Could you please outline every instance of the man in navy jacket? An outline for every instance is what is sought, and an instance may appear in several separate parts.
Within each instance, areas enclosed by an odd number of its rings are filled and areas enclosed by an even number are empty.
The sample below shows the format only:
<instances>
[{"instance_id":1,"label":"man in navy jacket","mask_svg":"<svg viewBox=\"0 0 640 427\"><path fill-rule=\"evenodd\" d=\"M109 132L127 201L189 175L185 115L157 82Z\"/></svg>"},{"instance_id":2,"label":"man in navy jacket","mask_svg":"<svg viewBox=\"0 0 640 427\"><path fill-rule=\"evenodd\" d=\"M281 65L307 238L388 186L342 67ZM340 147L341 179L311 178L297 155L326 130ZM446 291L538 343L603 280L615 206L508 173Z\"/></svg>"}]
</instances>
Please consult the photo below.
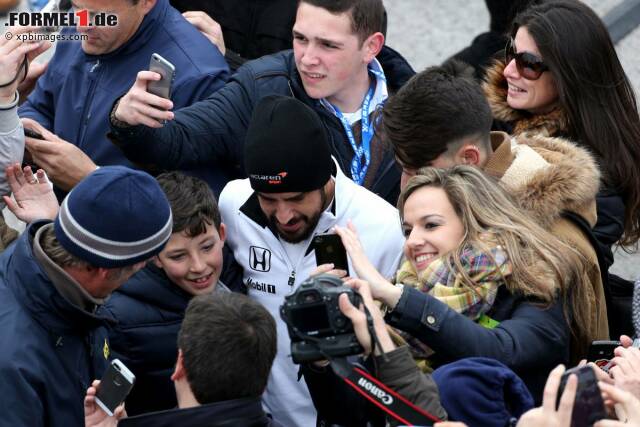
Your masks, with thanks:
<instances>
[{"instance_id":1,"label":"man in navy jacket","mask_svg":"<svg viewBox=\"0 0 640 427\"><path fill-rule=\"evenodd\" d=\"M172 233L172 217L168 201L156 181L146 173L119 166L102 168L88 176L66 197L54 222L36 221L0 257L0 382L2 425L19 426L80 426L83 422L82 397L93 379L102 375L111 353L105 326L110 319L96 312L107 297L163 248ZM49 185L35 181L24 185Z\"/></svg>"},{"instance_id":2,"label":"man in navy jacket","mask_svg":"<svg viewBox=\"0 0 640 427\"><path fill-rule=\"evenodd\" d=\"M62 41L57 44L55 53L46 72L38 81L36 88L18 111L26 127L40 130L39 124L57 136L44 134L48 142L27 138L26 143L37 164L44 168L56 185L63 190L68 190L97 166L132 165L122 153L105 138L109 128L109 112L115 100L124 94L133 83L139 70L148 70L151 54L158 53L176 67L175 79L172 84L171 99L176 107L184 107L205 98L223 86L228 76L228 67L218 49L164 0L73 0L77 9L86 9L90 12L115 13L118 17L118 27L77 27L77 33L89 37L82 41ZM206 167L187 171L208 182L214 191L221 189L228 177L221 171ZM65 29L61 34L69 36L76 32Z\"/></svg>"},{"instance_id":3,"label":"man in navy jacket","mask_svg":"<svg viewBox=\"0 0 640 427\"><path fill-rule=\"evenodd\" d=\"M130 160L163 168L205 166L216 168L221 165L232 166L244 174L243 149L248 125L254 108L262 98L271 95L292 96L316 111L328 132L331 152L343 172L355 181L395 205L399 191L399 174L392 151L386 149L374 131L377 109L383 105L389 92L394 92L414 74L408 63L395 52L384 46L384 9L381 0L351 0L337 3L329 0L302 0L298 7L293 33L294 37L293 50L262 57L241 67L225 87L205 100L183 109L141 90L145 83L143 78L122 98L112 112L113 138Z\"/></svg>"}]
</instances>

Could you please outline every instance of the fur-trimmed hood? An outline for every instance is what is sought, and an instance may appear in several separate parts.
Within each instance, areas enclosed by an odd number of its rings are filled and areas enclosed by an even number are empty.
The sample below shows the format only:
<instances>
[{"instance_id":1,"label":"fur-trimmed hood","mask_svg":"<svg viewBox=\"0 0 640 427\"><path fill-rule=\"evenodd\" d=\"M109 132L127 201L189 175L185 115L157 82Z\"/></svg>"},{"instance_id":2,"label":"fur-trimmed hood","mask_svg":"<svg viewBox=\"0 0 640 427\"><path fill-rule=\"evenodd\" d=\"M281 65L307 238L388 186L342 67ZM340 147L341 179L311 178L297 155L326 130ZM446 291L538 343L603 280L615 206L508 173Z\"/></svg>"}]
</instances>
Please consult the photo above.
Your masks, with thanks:
<instances>
[{"instance_id":1,"label":"fur-trimmed hood","mask_svg":"<svg viewBox=\"0 0 640 427\"><path fill-rule=\"evenodd\" d=\"M512 135L520 135L525 133L534 134L540 134L546 136L557 136L565 134L568 127L568 120L563 110L558 107L548 113L535 115L523 110L517 110L510 107L507 102L507 93L508 91L507 82L503 75L506 64L500 60L496 60L493 65L486 70L485 80L483 84L483 89L491 108L494 119L508 123L513 126Z\"/></svg>"},{"instance_id":2,"label":"fur-trimmed hood","mask_svg":"<svg viewBox=\"0 0 640 427\"><path fill-rule=\"evenodd\" d=\"M593 226L596 221L596 212L595 197L599 189L600 173L596 162L589 152L562 138L551 138L539 135L522 135L515 138L517 144L533 148L531 156L537 158L543 166L533 168L523 177L513 177L509 169L518 159L520 155L525 157L524 161L530 163L526 153L511 146L510 160L504 161L504 167L498 166L499 162L495 162L487 172L498 177L516 199L521 207L529 212L539 224L548 229L561 217L563 211L571 211L581 215ZM495 143L502 139L501 150L498 146L498 151L508 150L503 144L510 144L509 136L501 132L492 132L492 138Z\"/></svg>"}]
</instances>

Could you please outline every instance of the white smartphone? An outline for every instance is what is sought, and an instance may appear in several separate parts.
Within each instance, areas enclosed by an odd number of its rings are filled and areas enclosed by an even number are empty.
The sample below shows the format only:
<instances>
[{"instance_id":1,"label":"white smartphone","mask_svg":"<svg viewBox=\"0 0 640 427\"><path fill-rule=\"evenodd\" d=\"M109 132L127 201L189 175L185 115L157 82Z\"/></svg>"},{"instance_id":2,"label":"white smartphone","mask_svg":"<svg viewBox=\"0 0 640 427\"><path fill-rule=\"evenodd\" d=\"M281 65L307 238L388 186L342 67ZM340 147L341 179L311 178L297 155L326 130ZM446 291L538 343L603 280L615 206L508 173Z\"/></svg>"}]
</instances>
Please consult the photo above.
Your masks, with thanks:
<instances>
[{"instance_id":1,"label":"white smartphone","mask_svg":"<svg viewBox=\"0 0 640 427\"><path fill-rule=\"evenodd\" d=\"M109 416L113 416L115 410L125 399L131 390L135 382L135 376L119 359L114 359L109 366L102 378L96 394L95 401Z\"/></svg>"},{"instance_id":2,"label":"white smartphone","mask_svg":"<svg viewBox=\"0 0 640 427\"><path fill-rule=\"evenodd\" d=\"M153 53L150 60L149 70L157 73L162 76L161 80L155 81L150 81L147 88L148 92L170 100L172 83L175 76L175 66L160 55L156 53Z\"/></svg>"}]
</instances>

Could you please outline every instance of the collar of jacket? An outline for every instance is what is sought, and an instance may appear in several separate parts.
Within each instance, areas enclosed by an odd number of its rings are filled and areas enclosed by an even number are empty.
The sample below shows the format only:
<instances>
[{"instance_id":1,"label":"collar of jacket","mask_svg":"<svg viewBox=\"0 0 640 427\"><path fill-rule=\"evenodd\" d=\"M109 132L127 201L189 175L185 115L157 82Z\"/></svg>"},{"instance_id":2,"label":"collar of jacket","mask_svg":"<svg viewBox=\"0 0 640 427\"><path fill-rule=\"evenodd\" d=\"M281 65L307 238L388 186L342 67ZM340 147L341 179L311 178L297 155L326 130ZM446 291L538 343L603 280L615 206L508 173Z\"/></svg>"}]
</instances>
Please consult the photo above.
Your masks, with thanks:
<instances>
[{"instance_id":1,"label":"collar of jacket","mask_svg":"<svg viewBox=\"0 0 640 427\"><path fill-rule=\"evenodd\" d=\"M242 425L247 427L268 426L272 422L263 411L260 398L244 398L203 405L191 408L167 410L125 418L118 423L123 427L146 426L152 425L156 427L174 426L179 425L183 427L229 427Z\"/></svg>"},{"instance_id":2,"label":"collar of jacket","mask_svg":"<svg viewBox=\"0 0 640 427\"><path fill-rule=\"evenodd\" d=\"M106 61L114 57L122 57L137 51L147 44L153 38L157 31L162 31L164 27L163 22L169 10L169 0L157 0L155 5L144 17L136 31L128 41L114 51L105 54L95 55L84 54L78 41L78 47L85 57L85 61L89 62L98 60L102 61ZM75 27L72 29L64 30L63 33L71 32L76 33Z\"/></svg>"},{"instance_id":3,"label":"collar of jacket","mask_svg":"<svg viewBox=\"0 0 640 427\"><path fill-rule=\"evenodd\" d=\"M41 245L40 240L44 231L49 228L53 228L53 224L46 224L37 230L32 243L33 251L35 258L42 268L47 276L55 286L59 293L71 303L90 313L94 313L97 307L103 304L105 300L96 298L92 296L72 277L62 268L53 262L45 253Z\"/></svg>"},{"instance_id":4,"label":"collar of jacket","mask_svg":"<svg viewBox=\"0 0 640 427\"><path fill-rule=\"evenodd\" d=\"M12 279L7 281L7 286L11 288L18 300L37 322L45 329L57 335L74 334L83 334L100 326L113 322L113 318L103 315L97 315L89 313L70 302L60 294L45 272L43 268L35 258L32 247L36 232L51 221L37 221L29 226L16 242L11 261L8 265L6 275Z\"/></svg>"},{"instance_id":5,"label":"collar of jacket","mask_svg":"<svg viewBox=\"0 0 640 427\"><path fill-rule=\"evenodd\" d=\"M491 132L491 140L494 151L485 166L485 170L500 181L515 159L515 155L511 148L513 143L528 145L550 165L530 174L525 181L515 188L509 188L510 195L514 196L520 207L528 211L537 222L547 229L562 216L564 210L579 214L593 226L596 220L596 210L595 197L599 188L600 174L596 162L588 151L566 140L535 135L520 136L513 139L503 132Z\"/></svg>"},{"instance_id":6,"label":"collar of jacket","mask_svg":"<svg viewBox=\"0 0 640 427\"><path fill-rule=\"evenodd\" d=\"M163 269L158 268L151 260L143 269L131 277L127 282L114 292L114 297L123 295L148 304L158 308L164 310L182 315L193 296L168 279ZM218 281L214 292L230 292L222 282Z\"/></svg>"},{"instance_id":7,"label":"collar of jacket","mask_svg":"<svg viewBox=\"0 0 640 427\"><path fill-rule=\"evenodd\" d=\"M507 81L504 77L503 73L505 66L504 62L500 60L496 60L493 65L487 68L485 78L483 85L483 89L491 108L494 119L504 122L510 123L513 127L512 135L518 135L526 133L531 133L540 134L544 136L561 136L567 134L568 126L568 121L565 113L559 106L549 112L544 114L532 114L523 110L517 110L510 107L507 102L507 94L508 90Z\"/></svg>"}]
</instances>

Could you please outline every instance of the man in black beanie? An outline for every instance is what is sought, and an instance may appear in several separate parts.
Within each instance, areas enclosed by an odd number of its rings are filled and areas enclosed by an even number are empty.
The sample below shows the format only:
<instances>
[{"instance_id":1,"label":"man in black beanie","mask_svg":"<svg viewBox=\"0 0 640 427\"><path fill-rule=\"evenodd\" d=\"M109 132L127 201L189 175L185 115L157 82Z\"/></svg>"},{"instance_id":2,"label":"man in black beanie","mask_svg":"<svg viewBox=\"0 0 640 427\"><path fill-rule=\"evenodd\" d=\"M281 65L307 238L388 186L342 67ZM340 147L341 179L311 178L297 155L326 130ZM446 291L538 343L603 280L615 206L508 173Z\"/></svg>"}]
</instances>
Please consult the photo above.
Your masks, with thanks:
<instances>
[{"instance_id":1,"label":"man in black beanie","mask_svg":"<svg viewBox=\"0 0 640 427\"><path fill-rule=\"evenodd\" d=\"M368 257L383 275L391 277L397 268L402 252L403 239L398 224L398 211L376 195L356 184L343 174L332 159L328 145L328 135L322 122L313 110L294 98L271 95L263 98L257 105L247 132L244 156L248 179L231 181L221 193L219 203L223 219L229 230L227 241L243 271L243 279L249 291L249 296L259 301L276 317L285 296L291 293L317 267L311 241L315 234L328 232L336 225L345 226L350 219L357 229ZM306 426L315 424L316 413L305 383L297 378L298 367L290 359L290 340L284 323L278 319L278 351L263 400L267 409L279 423L289 426Z\"/></svg>"}]
</instances>

